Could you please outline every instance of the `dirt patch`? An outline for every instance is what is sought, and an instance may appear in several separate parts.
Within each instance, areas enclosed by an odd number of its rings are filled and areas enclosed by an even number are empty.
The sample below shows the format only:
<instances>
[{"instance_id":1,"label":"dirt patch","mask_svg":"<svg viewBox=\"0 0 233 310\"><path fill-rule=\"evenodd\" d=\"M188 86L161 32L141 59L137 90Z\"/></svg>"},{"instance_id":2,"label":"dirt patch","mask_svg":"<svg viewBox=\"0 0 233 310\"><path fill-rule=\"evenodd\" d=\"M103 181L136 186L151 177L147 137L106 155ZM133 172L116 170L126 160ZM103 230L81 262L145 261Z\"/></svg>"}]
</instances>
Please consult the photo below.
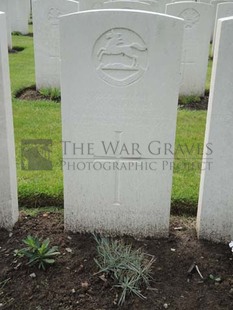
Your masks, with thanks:
<instances>
[{"instance_id":1,"label":"dirt patch","mask_svg":"<svg viewBox=\"0 0 233 310\"><path fill-rule=\"evenodd\" d=\"M7 51L11 54L13 54L18 53L23 51L25 48L21 47L14 47L11 49Z\"/></svg>"},{"instance_id":2,"label":"dirt patch","mask_svg":"<svg viewBox=\"0 0 233 310\"><path fill-rule=\"evenodd\" d=\"M37 91L35 86L33 86L21 90L17 93L15 97L21 100L30 100L34 101L41 100L48 100L48 98L47 98L38 91Z\"/></svg>"},{"instance_id":3,"label":"dirt patch","mask_svg":"<svg viewBox=\"0 0 233 310\"><path fill-rule=\"evenodd\" d=\"M42 100L46 100L53 101L57 103L60 102L60 96L58 99L57 97L55 98L51 97L51 95L45 95L36 89L36 86L32 86L20 90L16 93L15 97L21 100L35 101Z\"/></svg>"},{"instance_id":4,"label":"dirt patch","mask_svg":"<svg viewBox=\"0 0 233 310\"><path fill-rule=\"evenodd\" d=\"M180 109L197 110L206 110L208 109L208 105L209 95L205 95L205 96L200 98L202 99L198 102L191 102L183 105L179 103L179 107Z\"/></svg>"},{"instance_id":5,"label":"dirt patch","mask_svg":"<svg viewBox=\"0 0 233 310\"><path fill-rule=\"evenodd\" d=\"M24 35L24 36L33 37L33 33L32 32L28 32L30 33Z\"/></svg>"},{"instance_id":6,"label":"dirt patch","mask_svg":"<svg viewBox=\"0 0 233 310\"><path fill-rule=\"evenodd\" d=\"M57 206L55 207L63 209L64 203L63 193L61 193L56 196L52 196L44 194L36 195L31 195L23 196L19 195L19 206L23 208L23 207L30 208L38 208L46 206L48 207L52 207ZM192 214L193 215L196 213Z\"/></svg>"},{"instance_id":7,"label":"dirt patch","mask_svg":"<svg viewBox=\"0 0 233 310\"><path fill-rule=\"evenodd\" d=\"M33 218L22 213L19 222L16 226L11 237L7 231L0 231L0 299L1 309L10 310L40 309L63 310L69 309L84 310L117 309L116 300L118 291L95 275L97 268L93 259L96 255L95 241L91 235L72 234L63 232L63 215L55 213L45 213ZM171 224L171 233L168 239L157 240L147 239L137 241L132 238L124 237L125 241L132 244L136 247L142 247L146 252L155 256L156 260L153 270L153 281L150 289L142 292L148 298L144 301L136 297L131 297L121 309L139 310L174 309L185 310L190 309L197 310L233 309L233 266L232 255L227 245L218 245L207 242L200 242L196 239L194 219L183 219L173 216ZM11 253L22 246L22 240L29 234L45 238L50 237L52 245L58 245L62 254L58 259L56 264L45 272L24 265L18 265L19 263ZM195 260L205 280L201 279L197 272L188 275L188 270ZM210 273L215 277L220 277L221 281L217 282L209 278ZM35 272L35 279L29 276ZM73 252L66 251L69 247Z\"/></svg>"},{"instance_id":8,"label":"dirt patch","mask_svg":"<svg viewBox=\"0 0 233 310\"><path fill-rule=\"evenodd\" d=\"M21 32L16 31L11 33L13 34L11 35L16 36L24 36L33 37L33 33L31 32L30 32L26 34L22 34Z\"/></svg>"},{"instance_id":9,"label":"dirt patch","mask_svg":"<svg viewBox=\"0 0 233 310\"><path fill-rule=\"evenodd\" d=\"M16 94L16 98L17 98L21 100L35 101L40 100L48 100L56 102L60 102L60 96L58 97L53 98L53 96L49 95L48 96L43 94L37 90L35 86L32 86L21 90ZM191 102L184 104L182 104L179 100L179 109L198 110L207 110L208 106L209 95L208 94L201 98L202 99L198 102Z\"/></svg>"}]
</instances>

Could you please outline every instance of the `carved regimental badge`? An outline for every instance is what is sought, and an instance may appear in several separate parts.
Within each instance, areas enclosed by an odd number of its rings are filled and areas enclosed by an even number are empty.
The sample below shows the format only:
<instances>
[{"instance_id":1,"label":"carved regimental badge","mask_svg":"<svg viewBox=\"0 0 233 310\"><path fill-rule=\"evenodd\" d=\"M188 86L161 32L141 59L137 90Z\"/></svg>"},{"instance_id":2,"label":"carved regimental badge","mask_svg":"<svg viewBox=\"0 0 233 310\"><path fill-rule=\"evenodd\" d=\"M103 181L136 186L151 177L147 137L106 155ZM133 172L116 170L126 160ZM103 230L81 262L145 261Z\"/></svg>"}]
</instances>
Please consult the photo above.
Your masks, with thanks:
<instances>
[{"instance_id":1,"label":"carved regimental badge","mask_svg":"<svg viewBox=\"0 0 233 310\"><path fill-rule=\"evenodd\" d=\"M115 28L106 32L99 37L94 45L93 54L93 59L98 75L106 82L115 86L126 86L135 82L142 77L148 66L148 50L146 44L138 34L131 30L123 28Z\"/></svg>"},{"instance_id":2,"label":"carved regimental badge","mask_svg":"<svg viewBox=\"0 0 233 310\"><path fill-rule=\"evenodd\" d=\"M48 20L51 25L59 25L59 16L61 16L62 15L58 9L56 8L51 8L48 13Z\"/></svg>"},{"instance_id":3,"label":"carved regimental badge","mask_svg":"<svg viewBox=\"0 0 233 310\"><path fill-rule=\"evenodd\" d=\"M199 12L194 9L190 8L183 11L179 16L179 17L184 19L185 25L184 24L185 29L189 29L193 28L194 25L199 22L200 16Z\"/></svg>"}]
</instances>

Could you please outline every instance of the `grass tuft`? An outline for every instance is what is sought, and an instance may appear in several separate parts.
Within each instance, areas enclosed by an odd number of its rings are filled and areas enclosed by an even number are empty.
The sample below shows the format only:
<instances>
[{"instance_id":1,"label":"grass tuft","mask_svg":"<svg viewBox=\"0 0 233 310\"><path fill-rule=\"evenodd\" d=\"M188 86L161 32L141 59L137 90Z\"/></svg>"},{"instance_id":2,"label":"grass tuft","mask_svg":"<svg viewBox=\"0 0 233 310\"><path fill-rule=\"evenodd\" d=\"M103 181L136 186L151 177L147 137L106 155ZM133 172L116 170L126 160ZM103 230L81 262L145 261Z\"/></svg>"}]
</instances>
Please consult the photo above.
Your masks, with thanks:
<instances>
[{"instance_id":1,"label":"grass tuft","mask_svg":"<svg viewBox=\"0 0 233 310\"><path fill-rule=\"evenodd\" d=\"M136 250L131 247L133 246L124 244L122 241L111 240L104 238L99 238L94 235L97 245L98 258L95 261L99 269L99 273L103 273L110 277L114 282L114 286L120 289L121 293L120 297L118 301L118 305L123 305L126 299L129 295L133 294L143 299L145 299L141 292L141 288L144 286L148 287L149 285L152 264L154 263L155 259L151 256L147 254L143 253L141 249Z\"/></svg>"},{"instance_id":2,"label":"grass tuft","mask_svg":"<svg viewBox=\"0 0 233 310\"><path fill-rule=\"evenodd\" d=\"M192 95L194 96L180 96L179 100L179 104L181 105L185 105L193 103L197 103L201 102L201 98L198 96Z\"/></svg>"},{"instance_id":3,"label":"grass tuft","mask_svg":"<svg viewBox=\"0 0 233 310\"><path fill-rule=\"evenodd\" d=\"M49 99L50 100L57 102L60 102L61 100L61 93L60 89L56 88L44 88L39 90L40 94Z\"/></svg>"}]
</instances>

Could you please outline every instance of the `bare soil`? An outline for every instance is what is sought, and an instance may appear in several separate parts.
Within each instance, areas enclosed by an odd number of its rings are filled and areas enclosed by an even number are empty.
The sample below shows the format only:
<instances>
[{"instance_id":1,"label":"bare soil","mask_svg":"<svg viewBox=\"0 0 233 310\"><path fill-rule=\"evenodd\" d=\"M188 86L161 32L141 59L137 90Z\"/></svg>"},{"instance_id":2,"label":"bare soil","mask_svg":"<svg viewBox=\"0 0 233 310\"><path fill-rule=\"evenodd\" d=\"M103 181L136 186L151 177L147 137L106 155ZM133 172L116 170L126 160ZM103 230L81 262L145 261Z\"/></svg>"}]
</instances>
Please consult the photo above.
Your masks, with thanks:
<instances>
[{"instance_id":1,"label":"bare soil","mask_svg":"<svg viewBox=\"0 0 233 310\"><path fill-rule=\"evenodd\" d=\"M120 309L116 304L119 292L117 288L112 288L110 280L106 282L95 274L98 270L94 260L96 253L96 245L91 234L80 234L64 233L63 228L63 216L59 213L42 213L35 217L31 217L21 213L21 217L12 234L4 230L0 230L0 309L9 310L63 310L70 309L85 310ZM132 295L121 309L137 310L176 309L182 310L193 309L197 310L233 309L233 257L228 245L216 244L197 240L195 232L195 219L189 218L172 217L169 239L156 240L150 239L138 240L128 237L124 238L125 242L130 243L137 248L141 247L148 253L155 256L156 260L153 267L153 280L149 289L143 289L142 293L146 296L146 301ZM22 239L30 234L45 238L49 237L52 245L58 245L61 254L57 259L56 264L43 271L36 268L27 266L25 261L13 256L13 251L22 247ZM187 272L195 261L204 279L202 279L195 268L192 273ZM209 278L210 273L219 280L217 281ZM33 272L37 277L32 277Z\"/></svg>"},{"instance_id":2,"label":"bare soil","mask_svg":"<svg viewBox=\"0 0 233 310\"><path fill-rule=\"evenodd\" d=\"M179 102L179 107L180 109L197 110L207 110L208 106L209 95L207 93L203 98L202 96L200 102L191 102L187 104L183 105L182 106Z\"/></svg>"},{"instance_id":3,"label":"bare soil","mask_svg":"<svg viewBox=\"0 0 233 310\"><path fill-rule=\"evenodd\" d=\"M35 86L32 86L21 90L16 94L16 98L20 99L21 100L35 101L40 100L47 100L48 98L40 93L41 92L37 91Z\"/></svg>"},{"instance_id":4,"label":"bare soil","mask_svg":"<svg viewBox=\"0 0 233 310\"><path fill-rule=\"evenodd\" d=\"M18 46L14 47L11 49L7 51L11 54L16 54L23 51L25 49L22 47L16 47Z\"/></svg>"}]
</instances>

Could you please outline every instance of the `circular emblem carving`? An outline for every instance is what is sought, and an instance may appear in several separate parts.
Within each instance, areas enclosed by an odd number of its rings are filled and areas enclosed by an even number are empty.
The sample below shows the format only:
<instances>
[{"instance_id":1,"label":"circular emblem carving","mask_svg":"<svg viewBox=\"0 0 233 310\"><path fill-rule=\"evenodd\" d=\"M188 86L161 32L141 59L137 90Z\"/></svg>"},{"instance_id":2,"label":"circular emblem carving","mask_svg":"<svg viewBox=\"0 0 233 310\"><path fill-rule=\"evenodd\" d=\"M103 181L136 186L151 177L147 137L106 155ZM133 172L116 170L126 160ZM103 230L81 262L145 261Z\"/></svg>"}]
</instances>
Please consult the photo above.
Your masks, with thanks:
<instances>
[{"instance_id":1,"label":"circular emblem carving","mask_svg":"<svg viewBox=\"0 0 233 310\"><path fill-rule=\"evenodd\" d=\"M94 46L93 53L93 59L98 75L106 82L115 86L126 86L132 84L142 77L148 66L148 50L146 44L138 34L131 30L123 28L114 28L102 34L97 40Z\"/></svg>"},{"instance_id":2,"label":"circular emblem carving","mask_svg":"<svg viewBox=\"0 0 233 310\"><path fill-rule=\"evenodd\" d=\"M200 16L199 12L194 9L190 8L185 10L178 16L184 19L185 23L184 27L186 28L184 29L189 29L193 27L199 20Z\"/></svg>"},{"instance_id":3,"label":"circular emblem carving","mask_svg":"<svg viewBox=\"0 0 233 310\"><path fill-rule=\"evenodd\" d=\"M59 16L61 15L60 11L56 8L51 8L48 13L48 20L50 23L50 24L54 25L58 25L59 23Z\"/></svg>"}]
</instances>

